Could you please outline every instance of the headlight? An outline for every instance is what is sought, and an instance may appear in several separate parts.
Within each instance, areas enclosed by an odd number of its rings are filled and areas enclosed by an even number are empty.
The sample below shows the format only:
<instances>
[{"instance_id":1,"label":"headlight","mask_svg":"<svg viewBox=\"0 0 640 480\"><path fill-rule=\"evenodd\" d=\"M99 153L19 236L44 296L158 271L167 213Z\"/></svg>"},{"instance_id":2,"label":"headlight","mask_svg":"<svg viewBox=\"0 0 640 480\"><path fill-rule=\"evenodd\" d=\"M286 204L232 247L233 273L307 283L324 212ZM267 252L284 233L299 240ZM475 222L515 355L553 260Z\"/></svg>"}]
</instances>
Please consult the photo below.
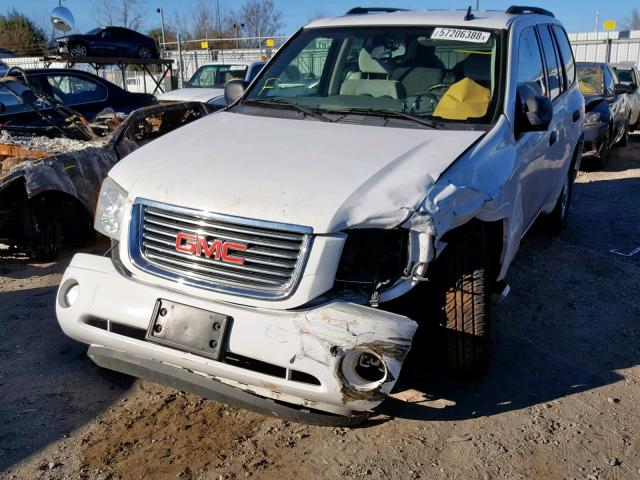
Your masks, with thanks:
<instances>
[{"instance_id":1,"label":"headlight","mask_svg":"<svg viewBox=\"0 0 640 480\"><path fill-rule=\"evenodd\" d=\"M408 261L408 231L398 228L389 230L379 229L357 229L347 230L347 237L336 276L336 281L352 284L368 285L374 287L380 282L393 282L402 276Z\"/></svg>"},{"instance_id":2,"label":"headlight","mask_svg":"<svg viewBox=\"0 0 640 480\"><path fill-rule=\"evenodd\" d=\"M100 192L95 217L94 228L99 232L114 239L118 239L124 216L124 208L127 192L123 189L108 176L104 181Z\"/></svg>"},{"instance_id":3,"label":"headlight","mask_svg":"<svg viewBox=\"0 0 640 480\"><path fill-rule=\"evenodd\" d=\"M585 124L588 125L592 125L597 123L600 122L600 113L596 112L590 112L585 115Z\"/></svg>"}]
</instances>

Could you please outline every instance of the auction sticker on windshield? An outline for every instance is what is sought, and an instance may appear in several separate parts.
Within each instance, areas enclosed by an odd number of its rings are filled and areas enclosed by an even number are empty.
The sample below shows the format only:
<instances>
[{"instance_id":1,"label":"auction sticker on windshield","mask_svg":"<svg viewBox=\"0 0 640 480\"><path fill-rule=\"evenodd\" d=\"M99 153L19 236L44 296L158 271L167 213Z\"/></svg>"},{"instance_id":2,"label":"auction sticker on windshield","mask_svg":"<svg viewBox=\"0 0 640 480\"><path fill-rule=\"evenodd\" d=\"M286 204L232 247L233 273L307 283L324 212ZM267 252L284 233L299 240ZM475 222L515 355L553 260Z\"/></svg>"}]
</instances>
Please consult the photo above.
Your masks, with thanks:
<instances>
[{"instance_id":1,"label":"auction sticker on windshield","mask_svg":"<svg viewBox=\"0 0 640 480\"><path fill-rule=\"evenodd\" d=\"M490 37L490 32L481 31L464 29L437 27L439 28L435 28L430 39L460 41L478 43L486 43Z\"/></svg>"}]
</instances>

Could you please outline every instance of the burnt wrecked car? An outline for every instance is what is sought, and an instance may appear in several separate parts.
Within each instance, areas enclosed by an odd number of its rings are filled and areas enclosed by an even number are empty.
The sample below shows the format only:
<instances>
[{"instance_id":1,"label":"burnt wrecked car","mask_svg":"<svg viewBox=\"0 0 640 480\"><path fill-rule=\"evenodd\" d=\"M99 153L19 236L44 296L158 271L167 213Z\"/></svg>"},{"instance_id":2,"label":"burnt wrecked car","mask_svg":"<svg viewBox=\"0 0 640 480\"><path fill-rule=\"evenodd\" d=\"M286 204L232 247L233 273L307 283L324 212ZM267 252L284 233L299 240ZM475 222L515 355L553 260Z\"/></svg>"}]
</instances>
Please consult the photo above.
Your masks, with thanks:
<instances>
[{"instance_id":1,"label":"burnt wrecked car","mask_svg":"<svg viewBox=\"0 0 640 480\"><path fill-rule=\"evenodd\" d=\"M58 138L13 136L5 131L0 131L0 242L13 251L27 254L38 260L49 260L55 257L59 246L65 244L80 244L95 235L92 226L100 185L110 169L124 157L141 146L179 127L211 113L207 105L197 102L186 102L167 105L157 105L143 108L134 112L108 135L101 138L95 137L85 140L72 139L62 136Z\"/></svg>"},{"instance_id":2,"label":"burnt wrecked car","mask_svg":"<svg viewBox=\"0 0 640 480\"><path fill-rule=\"evenodd\" d=\"M53 124L64 127L68 116L65 112L61 118L56 109L67 107L80 114L90 123L106 114L112 117L123 118L134 110L158 103L152 94L129 92L106 80L87 72L71 69L31 69L23 70L15 67L4 73L0 82L0 128L16 134L59 136L60 132Z\"/></svg>"},{"instance_id":3,"label":"burnt wrecked car","mask_svg":"<svg viewBox=\"0 0 640 480\"><path fill-rule=\"evenodd\" d=\"M584 155L595 157L601 165L606 161L610 149L616 145L626 145L628 138L630 115L631 115L630 100L627 95L631 90L630 86L620 83L613 69L607 63L593 63L579 62L577 66L580 90L585 99L585 126Z\"/></svg>"}]
</instances>

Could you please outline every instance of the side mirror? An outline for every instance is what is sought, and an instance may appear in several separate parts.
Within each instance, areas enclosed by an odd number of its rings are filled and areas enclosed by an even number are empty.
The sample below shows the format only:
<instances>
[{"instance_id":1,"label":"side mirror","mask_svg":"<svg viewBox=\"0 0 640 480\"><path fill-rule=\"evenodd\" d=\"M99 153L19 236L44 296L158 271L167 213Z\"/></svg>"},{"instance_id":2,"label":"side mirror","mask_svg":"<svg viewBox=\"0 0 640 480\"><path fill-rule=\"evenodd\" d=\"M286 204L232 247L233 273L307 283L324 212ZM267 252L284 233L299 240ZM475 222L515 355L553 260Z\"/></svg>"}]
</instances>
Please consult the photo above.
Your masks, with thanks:
<instances>
[{"instance_id":1,"label":"side mirror","mask_svg":"<svg viewBox=\"0 0 640 480\"><path fill-rule=\"evenodd\" d=\"M236 102L244 93L249 83L243 80L235 79L228 82L225 86L224 97L227 105L230 105Z\"/></svg>"},{"instance_id":2,"label":"side mirror","mask_svg":"<svg viewBox=\"0 0 640 480\"><path fill-rule=\"evenodd\" d=\"M526 96L526 101L523 97L522 92L518 91L518 117L517 121L518 127L518 131L521 133L532 131L543 131L547 130L553 117L553 104L549 98L533 92L526 92L531 94Z\"/></svg>"},{"instance_id":3,"label":"side mirror","mask_svg":"<svg viewBox=\"0 0 640 480\"><path fill-rule=\"evenodd\" d=\"M616 95L627 94L632 92L630 85L620 84L616 84L614 87L614 94Z\"/></svg>"}]
</instances>

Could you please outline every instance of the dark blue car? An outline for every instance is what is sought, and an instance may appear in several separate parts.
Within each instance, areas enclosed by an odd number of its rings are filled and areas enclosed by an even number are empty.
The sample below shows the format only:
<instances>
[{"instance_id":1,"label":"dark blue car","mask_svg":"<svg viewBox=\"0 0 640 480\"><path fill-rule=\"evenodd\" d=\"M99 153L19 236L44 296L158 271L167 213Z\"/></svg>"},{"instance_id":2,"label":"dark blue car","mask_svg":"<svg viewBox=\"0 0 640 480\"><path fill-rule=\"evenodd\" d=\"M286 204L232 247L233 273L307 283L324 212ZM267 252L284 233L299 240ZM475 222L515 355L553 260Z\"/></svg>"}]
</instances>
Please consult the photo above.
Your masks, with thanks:
<instances>
[{"instance_id":1,"label":"dark blue car","mask_svg":"<svg viewBox=\"0 0 640 480\"><path fill-rule=\"evenodd\" d=\"M628 137L630 114L630 102L627 95L630 90L629 86L620 83L613 69L607 63L594 63L580 62L577 67L580 89L585 99L585 125L584 154L595 156L601 163L605 162L610 148L617 144L625 145Z\"/></svg>"},{"instance_id":2,"label":"dark blue car","mask_svg":"<svg viewBox=\"0 0 640 480\"><path fill-rule=\"evenodd\" d=\"M75 58L88 57L120 57L150 59L159 58L159 49L155 40L150 37L126 28L109 26L96 28L84 34L74 34L57 38L47 43L46 49L48 53L57 54L67 54Z\"/></svg>"},{"instance_id":3,"label":"dark blue car","mask_svg":"<svg viewBox=\"0 0 640 480\"><path fill-rule=\"evenodd\" d=\"M29 85L20 80L12 81L7 88L0 88L0 127L11 132L26 134L33 132L41 135L56 134L60 131L51 125L51 120L64 121L55 115L53 105L36 98L28 93L31 88L43 93L58 105L62 105L82 114L88 122L92 122L100 112L107 108L126 115L139 108L157 103L155 97L150 94L128 92L108 81L90 73L72 69L29 69L25 71ZM21 96L22 100L15 97L16 92Z\"/></svg>"}]
</instances>

